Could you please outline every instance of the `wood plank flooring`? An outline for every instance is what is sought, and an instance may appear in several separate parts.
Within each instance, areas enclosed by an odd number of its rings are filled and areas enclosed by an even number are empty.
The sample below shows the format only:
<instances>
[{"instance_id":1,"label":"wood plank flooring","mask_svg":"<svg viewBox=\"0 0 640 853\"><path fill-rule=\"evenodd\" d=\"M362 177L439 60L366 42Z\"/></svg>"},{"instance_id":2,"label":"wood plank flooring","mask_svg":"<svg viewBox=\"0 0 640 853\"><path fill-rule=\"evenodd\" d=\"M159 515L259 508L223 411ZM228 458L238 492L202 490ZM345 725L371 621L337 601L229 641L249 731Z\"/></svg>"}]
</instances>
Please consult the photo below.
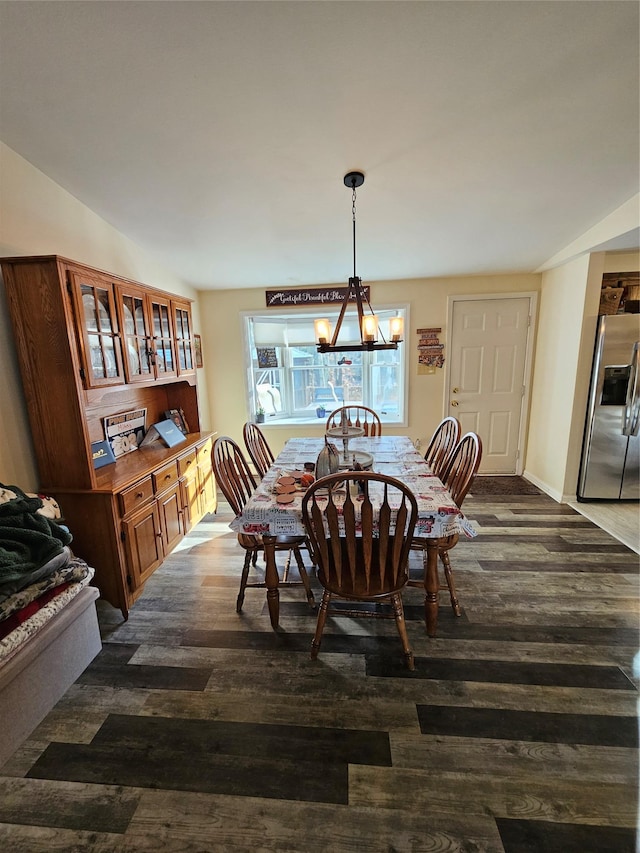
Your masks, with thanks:
<instances>
[{"instance_id":1,"label":"wood plank flooring","mask_svg":"<svg viewBox=\"0 0 640 853\"><path fill-rule=\"evenodd\" d=\"M318 661L308 657L315 621L300 587L281 592L281 632L271 631L264 590L248 590L243 614L234 613L243 556L229 527L228 506L200 524L154 575L125 623L118 612L99 601L104 650L0 772L0 847L12 853L91 851L98 853L217 853L221 851L327 853L456 853L632 853L638 813L638 681L633 662L638 652L638 555L571 508L542 495L468 497L464 509L479 530L478 538L461 541L451 554L464 615L456 620L443 591L437 638L425 637L421 591L408 588L404 597L408 631L416 658L416 672L406 671L394 621L329 617Z\"/></svg>"}]
</instances>

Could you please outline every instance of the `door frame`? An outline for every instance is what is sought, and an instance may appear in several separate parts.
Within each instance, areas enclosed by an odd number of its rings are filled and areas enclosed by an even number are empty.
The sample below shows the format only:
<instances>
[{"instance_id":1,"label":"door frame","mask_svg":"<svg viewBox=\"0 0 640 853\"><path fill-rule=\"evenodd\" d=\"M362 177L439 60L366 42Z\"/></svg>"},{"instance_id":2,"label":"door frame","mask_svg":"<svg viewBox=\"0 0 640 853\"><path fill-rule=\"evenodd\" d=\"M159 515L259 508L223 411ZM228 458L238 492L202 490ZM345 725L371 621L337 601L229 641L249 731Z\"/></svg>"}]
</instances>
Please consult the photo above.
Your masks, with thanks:
<instances>
[{"instance_id":1,"label":"door frame","mask_svg":"<svg viewBox=\"0 0 640 853\"><path fill-rule=\"evenodd\" d=\"M452 337L453 333L453 317L454 305L458 302L529 298L529 321L526 345L521 406L516 465L516 475L521 475L525 466L525 456L528 431L528 422L531 393L531 381L533 369L533 357L537 325L537 311L538 291L510 291L502 293L450 295L447 300L447 320L449 356L445 361L445 372L443 410L446 416L450 414L451 360L451 355L455 342Z\"/></svg>"}]
</instances>

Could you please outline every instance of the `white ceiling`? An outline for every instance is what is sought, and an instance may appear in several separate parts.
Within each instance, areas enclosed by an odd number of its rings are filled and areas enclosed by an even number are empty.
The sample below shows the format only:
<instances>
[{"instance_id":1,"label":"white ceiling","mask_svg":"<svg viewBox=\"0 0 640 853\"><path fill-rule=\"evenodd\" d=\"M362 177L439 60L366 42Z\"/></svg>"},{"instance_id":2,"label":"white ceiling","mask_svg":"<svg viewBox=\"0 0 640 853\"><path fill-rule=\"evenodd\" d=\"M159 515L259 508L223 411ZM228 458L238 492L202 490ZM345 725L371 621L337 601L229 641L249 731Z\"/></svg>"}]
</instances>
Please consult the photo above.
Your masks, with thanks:
<instances>
[{"instance_id":1,"label":"white ceiling","mask_svg":"<svg viewBox=\"0 0 640 853\"><path fill-rule=\"evenodd\" d=\"M344 282L352 272L351 198L342 176L355 168L367 173L357 200L357 272L366 281L534 270L639 192L639 3L631 2L285 2L0 2L0 137L10 147L196 288L275 286Z\"/></svg>"}]
</instances>

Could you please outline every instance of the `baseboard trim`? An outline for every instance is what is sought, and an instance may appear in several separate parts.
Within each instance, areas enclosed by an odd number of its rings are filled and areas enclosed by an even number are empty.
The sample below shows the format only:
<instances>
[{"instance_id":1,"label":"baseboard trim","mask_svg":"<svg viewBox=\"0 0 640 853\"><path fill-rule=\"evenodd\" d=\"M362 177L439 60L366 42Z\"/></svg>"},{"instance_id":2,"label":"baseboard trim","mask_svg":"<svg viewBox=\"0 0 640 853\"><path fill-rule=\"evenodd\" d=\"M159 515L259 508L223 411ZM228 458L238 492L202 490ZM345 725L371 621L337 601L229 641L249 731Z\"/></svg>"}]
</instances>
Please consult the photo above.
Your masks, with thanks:
<instances>
[{"instance_id":1,"label":"baseboard trim","mask_svg":"<svg viewBox=\"0 0 640 853\"><path fill-rule=\"evenodd\" d=\"M571 501L575 501L575 493L573 496L564 494L553 488L525 469L522 476L530 482L548 495L558 503L568 503Z\"/></svg>"}]
</instances>

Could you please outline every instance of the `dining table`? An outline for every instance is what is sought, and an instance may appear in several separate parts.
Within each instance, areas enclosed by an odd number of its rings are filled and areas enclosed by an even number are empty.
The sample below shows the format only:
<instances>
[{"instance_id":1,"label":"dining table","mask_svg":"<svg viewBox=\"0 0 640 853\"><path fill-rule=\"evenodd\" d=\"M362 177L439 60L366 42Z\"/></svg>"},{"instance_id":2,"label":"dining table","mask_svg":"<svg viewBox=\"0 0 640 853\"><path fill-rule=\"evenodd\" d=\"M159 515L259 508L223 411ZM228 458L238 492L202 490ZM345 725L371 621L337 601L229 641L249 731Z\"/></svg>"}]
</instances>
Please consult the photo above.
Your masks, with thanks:
<instances>
[{"instance_id":1,"label":"dining table","mask_svg":"<svg viewBox=\"0 0 640 853\"><path fill-rule=\"evenodd\" d=\"M427 554L423 581L425 594L424 606L426 631L429 636L435 636L438 616L438 539L456 534L475 537L477 532L453 500L446 487L431 470L428 464L407 436L384 435L375 437L356 437L349 440L348 453L352 460L372 459L371 467L374 471L399 479L411 488L417 500L419 513L413 538L424 539ZM275 543L278 536L306 536L302 516L302 501L305 489L300 485L283 504L277 491L277 481L282 477L310 469L325 446L325 437L302 437L288 440L245 505L243 512L230 523L232 531L263 537L267 602L271 624L274 630L279 629L279 577L275 554ZM341 447L337 447L342 467L351 467Z\"/></svg>"}]
</instances>

